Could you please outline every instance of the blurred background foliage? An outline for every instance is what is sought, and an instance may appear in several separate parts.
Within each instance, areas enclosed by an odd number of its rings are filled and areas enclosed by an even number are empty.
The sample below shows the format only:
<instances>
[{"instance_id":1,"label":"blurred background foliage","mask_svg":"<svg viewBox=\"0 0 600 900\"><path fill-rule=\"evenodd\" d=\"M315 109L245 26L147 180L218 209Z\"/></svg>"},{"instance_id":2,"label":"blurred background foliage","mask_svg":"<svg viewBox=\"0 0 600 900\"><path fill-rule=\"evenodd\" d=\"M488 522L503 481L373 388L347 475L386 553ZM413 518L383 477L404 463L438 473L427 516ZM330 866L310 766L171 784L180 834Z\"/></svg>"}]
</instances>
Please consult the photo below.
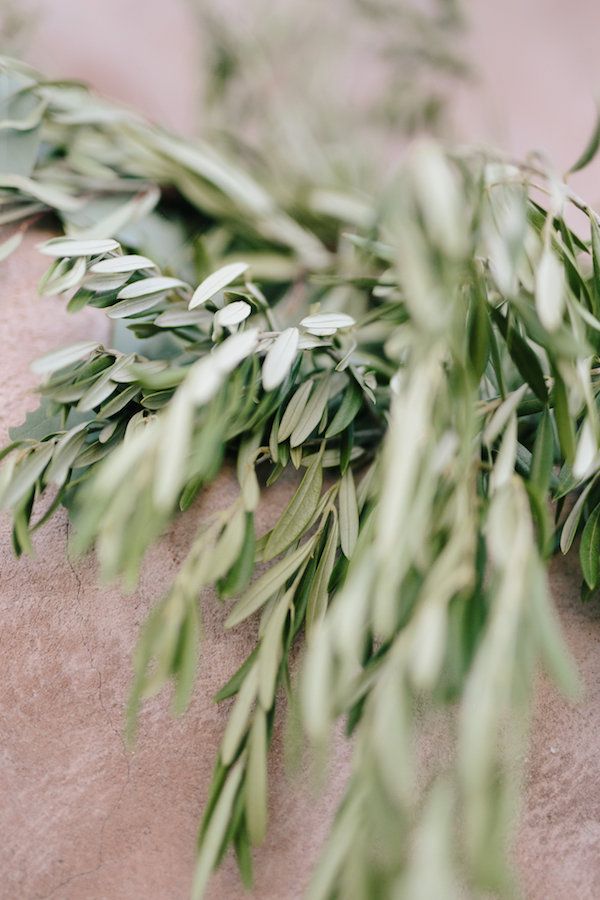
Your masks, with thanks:
<instances>
[{"instance_id":1,"label":"blurred background foliage","mask_svg":"<svg viewBox=\"0 0 600 900\"><path fill-rule=\"evenodd\" d=\"M290 0L275 5L267 0L251 0L243 5L231 0L194 0L200 28L203 93L200 124L202 132L218 136L253 162L268 160L269 175L284 184L298 180L310 183L376 188L389 176L390 164L403 140L423 130L439 134L449 130L448 102L457 81L470 75L461 43L466 28L462 0L341 0L325 4L317 0Z\"/></svg>"}]
</instances>

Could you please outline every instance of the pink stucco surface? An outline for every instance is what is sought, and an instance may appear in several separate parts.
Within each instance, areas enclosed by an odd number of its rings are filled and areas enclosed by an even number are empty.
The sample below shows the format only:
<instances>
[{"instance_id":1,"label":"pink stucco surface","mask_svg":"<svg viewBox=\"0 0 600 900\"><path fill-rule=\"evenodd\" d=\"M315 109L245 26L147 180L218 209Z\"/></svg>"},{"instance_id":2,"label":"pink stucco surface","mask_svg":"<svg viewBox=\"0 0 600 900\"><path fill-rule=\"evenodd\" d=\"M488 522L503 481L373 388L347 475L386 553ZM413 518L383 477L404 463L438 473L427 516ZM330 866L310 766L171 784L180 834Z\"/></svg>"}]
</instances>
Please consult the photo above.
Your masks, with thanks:
<instances>
[{"instance_id":1,"label":"pink stucco surface","mask_svg":"<svg viewBox=\"0 0 600 900\"><path fill-rule=\"evenodd\" d=\"M2 519L0 533L0 865L0 898L70 900L184 900L188 896L197 823L227 711L216 706L210 698L252 645L254 625L223 635L221 606L210 595L203 598L204 631L199 682L189 714L173 720L164 696L144 707L136 749L127 752L122 741L123 709L130 677L130 657L140 623L182 560L196 520L233 497L234 477L225 474L186 518L181 518L154 550L136 592L126 595L116 586L100 585L93 558L71 563L67 557L68 524L62 512L38 535L36 559L15 561L10 552L8 521ZM469 42L481 71L480 84L457 97L457 126L463 137L500 141L514 152L543 147L562 169L576 156L589 130L600 66L597 60L600 7L588 0L512 0L499 4L472 2L474 25ZM544 681L539 686L527 771L524 811L516 851L528 900L594 900L600 878L600 616L595 605L580 605L575 563L570 560L553 565L553 588L567 638L581 671L586 693L582 703L570 707ZM183 0L35 0L41 16L29 50L30 58L51 74L81 77L182 132L196 130L194 18ZM1 271L0 438L36 404L29 361L56 346L93 335L106 336L102 314L66 315L60 301L37 298L35 284L44 267L31 238ZM274 748L270 834L257 859L256 899L293 900L302 894L309 864L318 852L347 769L348 754L341 741L329 790L314 794L304 769L290 782L279 737ZM230 859L212 881L211 898L221 900L244 896ZM577 179L577 186L600 201L596 165ZM274 490L262 512L264 527L284 504L284 490Z\"/></svg>"}]
</instances>

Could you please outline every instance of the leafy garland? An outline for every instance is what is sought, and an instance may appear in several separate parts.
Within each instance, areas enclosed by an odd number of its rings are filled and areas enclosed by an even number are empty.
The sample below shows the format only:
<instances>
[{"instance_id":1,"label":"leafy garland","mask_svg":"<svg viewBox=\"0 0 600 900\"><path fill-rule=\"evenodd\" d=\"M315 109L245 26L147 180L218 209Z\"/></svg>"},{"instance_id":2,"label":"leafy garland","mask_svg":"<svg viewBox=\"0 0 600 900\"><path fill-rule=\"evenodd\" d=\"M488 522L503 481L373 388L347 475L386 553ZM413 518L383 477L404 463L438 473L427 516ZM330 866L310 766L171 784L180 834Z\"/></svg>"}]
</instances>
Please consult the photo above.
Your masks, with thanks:
<instances>
[{"instance_id":1,"label":"leafy garland","mask_svg":"<svg viewBox=\"0 0 600 900\"><path fill-rule=\"evenodd\" d=\"M194 686L203 588L213 585L230 607L226 628L259 615L257 646L216 698L235 698L221 744L200 831L193 897L202 897L212 870L233 845L245 883L251 883L251 850L264 840L267 823L267 756L281 689L286 691L313 745L324 749L335 721L344 717L354 748L351 776L309 891L311 898L459 896L462 886L515 895L509 857L510 826L515 807L514 763L526 734L533 673L540 660L568 693L577 690L577 679L560 637L547 584L546 561L559 544L566 553L580 529L584 597L600 584L598 357L600 346L600 233L597 215L538 159L519 165L478 152L447 153L431 142L416 144L397 178L379 203L320 190L283 205L207 147L189 145L71 83L50 83L17 63L3 61L0 222L17 226L0 247L4 256L16 249L25 229L51 210L67 232L39 247L52 261L41 292L66 295L70 312L95 305L118 325L112 350L89 341L49 354L34 365L44 380L40 413L13 434L0 475L0 503L13 512L15 552L32 552L32 533L63 503L74 517L76 550L94 546L105 575L135 585L141 560L172 518L218 475L226 456L236 458L240 497L201 526L168 593L151 612L139 640L127 723L132 737L140 702L172 682L175 711L184 712ZM269 485L290 469L303 474L286 508L270 532L256 536L253 513ZM564 220L569 205L589 220L591 240L582 240ZM288 670L291 649L303 639L307 647L297 684ZM598 147L598 133L574 169L584 166ZM436 757L440 737L451 752Z\"/></svg>"}]
</instances>

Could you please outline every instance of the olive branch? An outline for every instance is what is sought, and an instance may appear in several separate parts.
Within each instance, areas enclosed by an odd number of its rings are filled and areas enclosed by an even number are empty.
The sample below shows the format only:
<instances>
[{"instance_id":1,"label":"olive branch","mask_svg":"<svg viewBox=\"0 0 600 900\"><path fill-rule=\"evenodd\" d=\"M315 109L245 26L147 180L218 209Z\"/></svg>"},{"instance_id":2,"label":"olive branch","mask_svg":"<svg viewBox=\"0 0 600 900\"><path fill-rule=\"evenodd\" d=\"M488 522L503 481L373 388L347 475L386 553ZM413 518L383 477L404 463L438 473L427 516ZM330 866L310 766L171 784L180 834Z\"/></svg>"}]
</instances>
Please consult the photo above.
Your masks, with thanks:
<instances>
[{"instance_id":1,"label":"olive branch","mask_svg":"<svg viewBox=\"0 0 600 900\"><path fill-rule=\"evenodd\" d=\"M15 252L24 229L51 212L66 233L39 246L52 262L40 285L42 293L63 295L71 312L93 305L115 323L112 349L89 340L51 353L34 363L43 381L41 410L13 433L0 474L0 503L12 512L14 551L32 553L32 533L64 503L73 517L75 550L95 549L105 576L135 586L141 561L171 520L214 480L228 458L235 459L240 496L201 524L169 592L148 615L135 655L127 729L133 738L139 704L172 682L175 712L184 712L194 687L202 616L200 596L211 585L230 606L225 626L232 629L253 615L259 620L256 647L215 699L233 699L201 825L193 897L202 897L212 870L233 845L245 883L251 883L251 850L266 838L268 801L268 749L283 691L298 707L310 743L325 748L333 725L342 716L353 741L353 769L308 894L313 897L458 896L463 886L515 895L508 850L515 803L514 763L526 734L533 675L540 661L567 692L576 693L577 680L560 636L547 583L546 561L558 546L567 553L578 533L585 598L600 584L598 366L600 343L600 237L597 215L541 162L518 164L487 153L444 150L430 142L417 142L390 188L354 220L352 201L324 214L297 198L287 206L208 147L186 143L70 83L48 83L29 69L5 61L0 184L0 221L11 228L0 252ZM287 507L267 534L256 534L254 515L270 484L289 471L298 473ZM566 222L567 206L583 211L591 230L582 238ZM289 670L293 648L305 644L299 677ZM597 133L574 168L584 165L597 150Z\"/></svg>"}]
</instances>

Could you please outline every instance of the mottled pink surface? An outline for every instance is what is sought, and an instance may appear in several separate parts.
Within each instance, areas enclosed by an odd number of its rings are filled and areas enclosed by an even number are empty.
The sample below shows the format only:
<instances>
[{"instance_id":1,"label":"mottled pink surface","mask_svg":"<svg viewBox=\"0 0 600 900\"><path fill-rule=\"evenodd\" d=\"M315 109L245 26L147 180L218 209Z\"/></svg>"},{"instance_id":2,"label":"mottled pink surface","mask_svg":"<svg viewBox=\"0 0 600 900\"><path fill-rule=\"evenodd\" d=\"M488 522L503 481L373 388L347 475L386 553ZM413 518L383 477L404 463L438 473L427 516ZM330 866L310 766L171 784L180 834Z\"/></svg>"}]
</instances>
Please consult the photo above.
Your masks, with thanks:
<instances>
[{"instance_id":1,"label":"mottled pink surface","mask_svg":"<svg viewBox=\"0 0 600 900\"><path fill-rule=\"evenodd\" d=\"M190 515L181 519L154 551L138 588L131 596L99 584L93 560L72 564L66 559L67 521L62 513L38 536L36 560L13 561L5 518L0 533L0 796L0 898L75 900L185 900L190 886L195 831L227 710L217 708L210 698L252 645L254 625L223 635L221 606L209 595L204 600L205 633L199 682L190 711L181 721L170 717L165 696L145 706L135 752L126 752L122 740L123 708L130 676L130 656L139 625L152 602L168 584L188 544L196 519L233 497L234 478L225 474ZM517 154L541 146L562 169L577 155L590 129L599 71L600 6L587 0L508 0L501 4L473 2L474 28L469 42L482 72L480 87L459 93L457 115L463 138L496 140ZM553 587L567 638L581 670L586 691L583 703L569 707L545 682L540 685L528 765L526 803L516 849L528 900L596 900L600 878L600 628L597 606L580 606L574 561L554 564ZM196 130L194 21L184 0L35 0L42 14L29 57L52 75L83 77L104 91L185 132ZM44 266L29 240L24 250L6 264L1 273L0 435L35 405L29 361L57 345L105 331L102 313L67 317L60 301L36 298L35 283ZM257 859L257 899L293 900L301 895L309 864L318 851L347 767L347 754L340 750L332 786L316 800L303 772L289 793L279 740L274 748L270 834ZM230 859L212 881L211 898L222 900L243 896ZM598 164L573 182L598 200ZM265 527L285 501L278 489L263 514Z\"/></svg>"}]
</instances>

